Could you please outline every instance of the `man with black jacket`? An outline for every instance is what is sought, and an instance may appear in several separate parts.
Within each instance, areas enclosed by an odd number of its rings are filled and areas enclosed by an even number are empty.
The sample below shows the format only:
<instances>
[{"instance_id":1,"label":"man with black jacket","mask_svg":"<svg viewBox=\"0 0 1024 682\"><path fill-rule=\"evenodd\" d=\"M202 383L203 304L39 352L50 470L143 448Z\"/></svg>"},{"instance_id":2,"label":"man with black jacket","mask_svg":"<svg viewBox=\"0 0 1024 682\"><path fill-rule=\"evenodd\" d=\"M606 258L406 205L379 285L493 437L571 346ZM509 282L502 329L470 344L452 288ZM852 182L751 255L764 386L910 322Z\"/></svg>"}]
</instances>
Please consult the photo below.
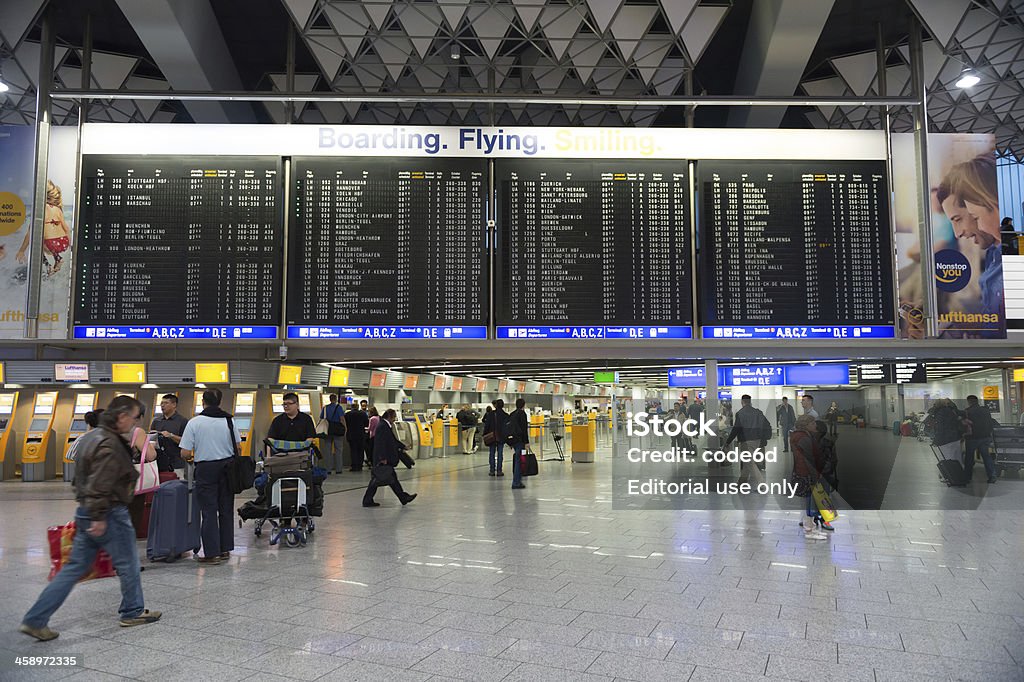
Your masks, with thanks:
<instances>
[{"instance_id":1,"label":"man with black jacket","mask_svg":"<svg viewBox=\"0 0 1024 682\"><path fill-rule=\"evenodd\" d=\"M406 493L399 482L395 469L400 457L400 451L405 448L398 440L394 434L393 427L396 417L395 409L387 409L381 419L376 430L374 439L372 475L362 501L363 508L381 506L373 500L377 489L382 485L388 485L392 490L403 506L414 500L418 495Z\"/></svg>"},{"instance_id":2,"label":"man with black jacket","mask_svg":"<svg viewBox=\"0 0 1024 682\"><path fill-rule=\"evenodd\" d=\"M726 448L736 439L740 441L741 449L748 452L752 452L756 449L765 447L770 436L770 424L762 412L751 405L751 395L742 395L741 400L741 409L735 413L734 425L726 441ZM741 466L741 475L738 483L745 483L754 477L756 484L764 481L760 467L751 462L743 462Z\"/></svg>"},{"instance_id":3,"label":"man with black jacket","mask_svg":"<svg viewBox=\"0 0 1024 682\"><path fill-rule=\"evenodd\" d=\"M529 420L524 408L525 400L519 397L516 401L516 409L509 416L508 422L509 426L506 438L513 451L513 474L512 489L522 489L526 487L522 482L522 461L524 450L528 444Z\"/></svg>"},{"instance_id":4,"label":"man with black jacket","mask_svg":"<svg viewBox=\"0 0 1024 682\"><path fill-rule=\"evenodd\" d=\"M120 396L115 398L101 415L99 426L81 437L76 460L75 492L79 506L75 515L76 531L69 560L44 590L23 619L20 631L42 641L52 640L59 634L48 627L49 618L64 602L80 578L89 572L100 548L109 554L120 579L122 598L120 609L120 626L127 627L152 623L160 619L161 612L145 610L135 533L127 507L133 498L135 483L139 475L126 439L136 426L144 407L138 400L127 396Z\"/></svg>"},{"instance_id":5,"label":"man with black jacket","mask_svg":"<svg viewBox=\"0 0 1024 682\"><path fill-rule=\"evenodd\" d=\"M489 476L494 476L503 477L503 452L505 445L504 427L509 415L504 410L504 403L502 399L498 399L494 401L494 409L484 416L484 440L488 441L488 434L493 434L493 441L489 446Z\"/></svg>"},{"instance_id":6,"label":"man with black jacket","mask_svg":"<svg viewBox=\"0 0 1024 682\"><path fill-rule=\"evenodd\" d=\"M279 414L273 419L268 431L268 438L277 440L294 441L301 441L316 438L316 428L311 416L300 411L298 395L294 392L284 393L282 400L283 413Z\"/></svg>"},{"instance_id":7,"label":"man with black jacket","mask_svg":"<svg viewBox=\"0 0 1024 682\"><path fill-rule=\"evenodd\" d=\"M353 402L349 411L345 414L346 438L350 447L350 470L354 472L361 471L366 454L365 449L369 419L366 413L361 410L357 404Z\"/></svg>"},{"instance_id":8,"label":"man with black jacket","mask_svg":"<svg viewBox=\"0 0 1024 682\"><path fill-rule=\"evenodd\" d=\"M991 414L987 407L980 404L977 396L971 394L967 399L968 406L965 411L965 416L970 422L970 433L965 436L965 474L967 482L971 480L975 461L975 453L981 454L988 478L988 483L995 483L997 479L995 465L990 450L993 421Z\"/></svg>"}]
</instances>

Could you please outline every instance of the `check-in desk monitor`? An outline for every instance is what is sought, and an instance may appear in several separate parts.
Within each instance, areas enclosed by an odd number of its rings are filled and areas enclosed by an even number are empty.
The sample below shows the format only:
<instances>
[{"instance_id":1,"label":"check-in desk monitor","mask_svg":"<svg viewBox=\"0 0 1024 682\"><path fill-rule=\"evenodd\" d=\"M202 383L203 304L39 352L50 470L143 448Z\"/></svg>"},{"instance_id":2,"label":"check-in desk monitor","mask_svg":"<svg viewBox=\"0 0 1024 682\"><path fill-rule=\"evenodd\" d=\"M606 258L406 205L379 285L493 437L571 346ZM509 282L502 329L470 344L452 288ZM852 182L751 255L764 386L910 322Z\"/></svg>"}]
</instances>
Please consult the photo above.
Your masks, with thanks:
<instances>
[{"instance_id":1,"label":"check-in desk monitor","mask_svg":"<svg viewBox=\"0 0 1024 682\"><path fill-rule=\"evenodd\" d=\"M299 407L300 411L312 415L311 410L311 397L309 393L298 393L299 403ZM283 413L284 409L282 404L284 393L274 393L272 396L272 411L274 415Z\"/></svg>"},{"instance_id":2,"label":"check-in desk monitor","mask_svg":"<svg viewBox=\"0 0 1024 682\"><path fill-rule=\"evenodd\" d=\"M252 446L250 437L252 428L256 396L256 392L238 392L235 396L233 415L233 422L241 437L241 453L245 456L252 456Z\"/></svg>"},{"instance_id":3,"label":"check-in desk monitor","mask_svg":"<svg viewBox=\"0 0 1024 682\"><path fill-rule=\"evenodd\" d=\"M42 481L56 476L56 458L52 456L53 444L53 423L57 398L57 392L37 393L35 398L31 422L26 432L21 451L22 481Z\"/></svg>"},{"instance_id":4,"label":"check-in desk monitor","mask_svg":"<svg viewBox=\"0 0 1024 682\"><path fill-rule=\"evenodd\" d=\"M203 410L202 398L204 391L202 390L198 390L194 392L194 403L193 414L196 415L200 414Z\"/></svg>"},{"instance_id":5,"label":"check-in desk monitor","mask_svg":"<svg viewBox=\"0 0 1024 682\"><path fill-rule=\"evenodd\" d=\"M75 399L72 420L64 445L62 456L63 464L63 479L69 483L74 477L74 463L68 460L67 455L75 441L87 432L88 426L85 421L85 414L95 409L97 393L93 392L75 394Z\"/></svg>"},{"instance_id":6,"label":"check-in desk monitor","mask_svg":"<svg viewBox=\"0 0 1024 682\"><path fill-rule=\"evenodd\" d=\"M12 424L14 419L18 396L17 392L11 393L0 393L0 459L2 479L6 480L14 477L16 457L7 451L13 442L12 431Z\"/></svg>"}]
</instances>

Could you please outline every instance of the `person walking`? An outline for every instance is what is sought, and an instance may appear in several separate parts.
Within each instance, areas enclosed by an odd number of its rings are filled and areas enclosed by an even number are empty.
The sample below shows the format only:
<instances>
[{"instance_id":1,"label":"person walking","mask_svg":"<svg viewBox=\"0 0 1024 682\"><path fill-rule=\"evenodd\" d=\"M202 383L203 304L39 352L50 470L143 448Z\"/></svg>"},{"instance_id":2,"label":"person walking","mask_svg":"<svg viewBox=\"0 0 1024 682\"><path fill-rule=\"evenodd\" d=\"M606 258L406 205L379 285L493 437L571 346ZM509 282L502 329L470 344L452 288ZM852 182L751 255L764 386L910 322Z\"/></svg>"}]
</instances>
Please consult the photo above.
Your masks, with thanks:
<instances>
[{"instance_id":1,"label":"person walking","mask_svg":"<svg viewBox=\"0 0 1024 682\"><path fill-rule=\"evenodd\" d=\"M354 401L345 416L346 436L350 451L350 471L357 472L362 471L364 459L372 465L369 455L366 451L367 430L369 423L369 417Z\"/></svg>"},{"instance_id":2,"label":"person walking","mask_svg":"<svg viewBox=\"0 0 1024 682\"><path fill-rule=\"evenodd\" d=\"M794 430L797 419L794 408L789 402L787 397L783 397L782 401L777 410L777 425L783 440L784 448L784 452L788 452L790 444L790 434Z\"/></svg>"},{"instance_id":3,"label":"person walking","mask_svg":"<svg viewBox=\"0 0 1024 682\"><path fill-rule=\"evenodd\" d=\"M234 547L234 515L233 504L234 496L229 486L227 470L232 457L237 455L241 437L233 421L233 416L221 409L222 393L218 388L205 390L202 397L203 411L188 422L181 440L182 453L186 460L195 462L195 490L201 517L201 531L203 556L196 559L200 564L219 564L229 557Z\"/></svg>"},{"instance_id":4,"label":"person walking","mask_svg":"<svg viewBox=\"0 0 1024 682\"><path fill-rule=\"evenodd\" d=\"M932 435L932 444L937 448L943 459L953 460L963 463L963 453L961 441L964 433L964 416L950 399L940 398L930 407L925 422Z\"/></svg>"},{"instance_id":5,"label":"person walking","mask_svg":"<svg viewBox=\"0 0 1024 682\"><path fill-rule=\"evenodd\" d=\"M176 394L169 393L162 396L160 405L162 414L154 416L151 425L150 430L158 434L157 447L157 459L159 471L164 472L175 472L179 479L184 478L186 464L181 456L180 444L188 419L178 412L178 398Z\"/></svg>"},{"instance_id":6,"label":"person walking","mask_svg":"<svg viewBox=\"0 0 1024 682\"><path fill-rule=\"evenodd\" d=\"M994 421L988 408L980 404L977 395L968 395L967 400L968 406L965 411L965 415L970 424L970 430L965 439L964 467L966 480L971 481L973 474L976 454L980 455L983 461L988 479L988 483L992 484L996 482L997 478L995 463L990 450Z\"/></svg>"},{"instance_id":7,"label":"person walking","mask_svg":"<svg viewBox=\"0 0 1024 682\"><path fill-rule=\"evenodd\" d=\"M840 410L836 401L832 401L826 412L825 419L828 426L828 432L830 436L837 436L837 427Z\"/></svg>"},{"instance_id":8,"label":"person walking","mask_svg":"<svg viewBox=\"0 0 1024 682\"><path fill-rule=\"evenodd\" d=\"M476 412L472 410L469 404L464 404L456 415L460 431L460 443L463 454L468 455L473 454L474 450L474 440L478 419Z\"/></svg>"},{"instance_id":9,"label":"person walking","mask_svg":"<svg viewBox=\"0 0 1024 682\"><path fill-rule=\"evenodd\" d=\"M814 400L811 394L805 392L803 396L801 396L800 400L804 415L805 414L810 415L816 420L820 418L818 413L814 406Z\"/></svg>"},{"instance_id":10,"label":"person walking","mask_svg":"<svg viewBox=\"0 0 1024 682\"><path fill-rule=\"evenodd\" d=\"M751 404L752 398L746 394L741 397L741 409L735 413L734 425L726 441L726 448L738 438L742 450L752 453L755 449L764 448L767 444L767 439L770 426L765 415ZM762 473L762 466L753 462L742 462L741 467L741 473L738 482L742 484L751 481L758 483L765 482Z\"/></svg>"},{"instance_id":11,"label":"person walking","mask_svg":"<svg viewBox=\"0 0 1024 682\"><path fill-rule=\"evenodd\" d=\"M485 415L484 424L484 440L488 441L488 434L493 434L489 449L489 476L495 476L500 477L504 476L503 469L503 452L505 445L504 427L509 415L504 411L504 400L499 398L493 402L494 409Z\"/></svg>"},{"instance_id":12,"label":"person walking","mask_svg":"<svg viewBox=\"0 0 1024 682\"><path fill-rule=\"evenodd\" d=\"M509 428L506 437L512 449L513 471L512 489L522 489L526 487L522 480L522 461L525 449L528 444L529 420L525 410L525 402L524 398L517 398L516 403L516 408L509 416Z\"/></svg>"},{"instance_id":13,"label":"person walking","mask_svg":"<svg viewBox=\"0 0 1024 682\"><path fill-rule=\"evenodd\" d=\"M827 535L817 528L816 520L820 514L812 494L812 488L820 479L825 463L820 448L816 447L817 439L816 419L807 413L797 419L790 437L793 454L793 463L792 482L796 487L794 494L805 498L806 504L805 508L806 512L805 518L798 524L803 528L805 538L811 540L827 539Z\"/></svg>"},{"instance_id":14,"label":"person walking","mask_svg":"<svg viewBox=\"0 0 1024 682\"><path fill-rule=\"evenodd\" d=\"M89 572L100 548L109 553L119 578L122 597L119 613L121 627L129 627L157 622L162 613L145 609L135 532L127 506L133 497L135 483L140 474L133 463L133 455L126 440L143 413L143 404L130 396L117 396L99 416L99 425L79 438L74 486L78 508L75 514L76 531L69 560L42 592L22 620L20 631L41 641L53 640L60 634L48 627L49 620L65 601L78 581Z\"/></svg>"},{"instance_id":15,"label":"person walking","mask_svg":"<svg viewBox=\"0 0 1024 682\"><path fill-rule=\"evenodd\" d=\"M329 403L322 408L320 418L326 421L327 425L326 435L320 439L325 460L325 468L332 473L340 474L344 467L343 461L344 443L346 432L345 426L344 411L342 407L338 402L339 398L337 394L329 394Z\"/></svg>"},{"instance_id":16,"label":"person walking","mask_svg":"<svg viewBox=\"0 0 1024 682\"><path fill-rule=\"evenodd\" d=\"M376 406L369 408L368 413L369 417L368 420L366 446L366 450L371 459L375 445L375 436L381 420Z\"/></svg>"},{"instance_id":17,"label":"person walking","mask_svg":"<svg viewBox=\"0 0 1024 682\"><path fill-rule=\"evenodd\" d=\"M362 507L376 507L381 505L373 500L377 490L382 485L388 485L392 490L403 506L414 500L418 495L405 492L396 474L395 467L399 460L399 453L403 447L394 434L393 426L397 416L394 409L387 409L378 422L374 438L373 459L371 478L363 497Z\"/></svg>"}]
</instances>

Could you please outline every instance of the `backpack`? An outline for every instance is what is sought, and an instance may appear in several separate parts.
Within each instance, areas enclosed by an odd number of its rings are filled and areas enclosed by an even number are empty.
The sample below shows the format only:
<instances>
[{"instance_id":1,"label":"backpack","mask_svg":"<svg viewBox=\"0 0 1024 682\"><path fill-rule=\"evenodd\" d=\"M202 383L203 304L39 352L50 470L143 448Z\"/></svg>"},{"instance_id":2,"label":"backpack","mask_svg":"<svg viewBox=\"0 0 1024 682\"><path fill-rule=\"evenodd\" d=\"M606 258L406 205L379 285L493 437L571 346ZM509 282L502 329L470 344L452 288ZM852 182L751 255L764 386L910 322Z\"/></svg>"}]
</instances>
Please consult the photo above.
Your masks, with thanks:
<instances>
[{"instance_id":1,"label":"backpack","mask_svg":"<svg viewBox=\"0 0 1024 682\"><path fill-rule=\"evenodd\" d=\"M519 432L516 424L513 418L514 412L508 416L502 431L505 435L504 436L506 444L513 447L518 443L523 442L523 438Z\"/></svg>"},{"instance_id":2,"label":"backpack","mask_svg":"<svg viewBox=\"0 0 1024 682\"><path fill-rule=\"evenodd\" d=\"M770 441L773 437L773 430L769 421L761 410L757 410L760 418L759 428L760 434L760 440L765 441Z\"/></svg>"},{"instance_id":3,"label":"backpack","mask_svg":"<svg viewBox=\"0 0 1024 682\"><path fill-rule=\"evenodd\" d=\"M816 420L817 446L821 454L824 465L821 475L833 490L838 490L839 484L837 471L838 467L837 437L829 434L828 424L821 420Z\"/></svg>"}]
</instances>

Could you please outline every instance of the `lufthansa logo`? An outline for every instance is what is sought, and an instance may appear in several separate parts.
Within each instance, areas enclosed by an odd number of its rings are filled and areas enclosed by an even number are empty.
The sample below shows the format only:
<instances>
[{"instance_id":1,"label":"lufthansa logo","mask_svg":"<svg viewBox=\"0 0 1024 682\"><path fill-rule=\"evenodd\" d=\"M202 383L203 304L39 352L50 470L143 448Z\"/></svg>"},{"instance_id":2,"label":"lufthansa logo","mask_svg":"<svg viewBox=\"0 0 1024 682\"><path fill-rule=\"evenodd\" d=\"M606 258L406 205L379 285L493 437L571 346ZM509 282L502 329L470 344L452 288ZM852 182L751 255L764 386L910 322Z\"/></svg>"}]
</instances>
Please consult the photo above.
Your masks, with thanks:
<instances>
[{"instance_id":1,"label":"lufthansa logo","mask_svg":"<svg viewBox=\"0 0 1024 682\"><path fill-rule=\"evenodd\" d=\"M935 275L936 285L939 290L947 292L956 292L965 288L971 279L971 267L966 257L958 251L950 249L944 249L935 254Z\"/></svg>"}]
</instances>

